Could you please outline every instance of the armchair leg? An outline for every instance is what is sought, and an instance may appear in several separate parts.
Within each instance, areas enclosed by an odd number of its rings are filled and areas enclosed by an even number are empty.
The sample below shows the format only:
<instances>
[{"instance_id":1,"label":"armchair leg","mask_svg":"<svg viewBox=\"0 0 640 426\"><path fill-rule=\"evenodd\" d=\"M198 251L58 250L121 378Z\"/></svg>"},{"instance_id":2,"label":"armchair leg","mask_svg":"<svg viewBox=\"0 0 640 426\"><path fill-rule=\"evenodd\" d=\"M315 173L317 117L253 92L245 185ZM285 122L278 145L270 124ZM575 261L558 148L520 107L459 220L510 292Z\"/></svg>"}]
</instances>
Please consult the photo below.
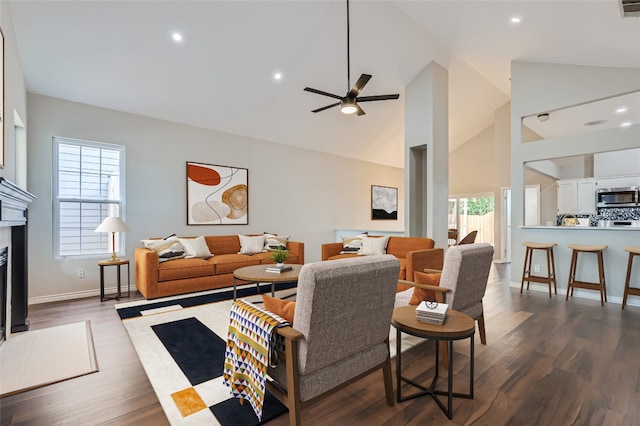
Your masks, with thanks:
<instances>
[{"instance_id":1,"label":"armchair leg","mask_svg":"<svg viewBox=\"0 0 640 426\"><path fill-rule=\"evenodd\" d=\"M383 376L385 391L387 405L392 406L394 405L393 385L392 381L391 364L390 358L387 358L382 368L383 372Z\"/></svg>"},{"instance_id":2,"label":"armchair leg","mask_svg":"<svg viewBox=\"0 0 640 426\"><path fill-rule=\"evenodd\" d=\"M482 313L477 319L478 323L478 327L480 336L481 344L486 345L486 335L484 317Z\"/></svg>"}]
</instances>

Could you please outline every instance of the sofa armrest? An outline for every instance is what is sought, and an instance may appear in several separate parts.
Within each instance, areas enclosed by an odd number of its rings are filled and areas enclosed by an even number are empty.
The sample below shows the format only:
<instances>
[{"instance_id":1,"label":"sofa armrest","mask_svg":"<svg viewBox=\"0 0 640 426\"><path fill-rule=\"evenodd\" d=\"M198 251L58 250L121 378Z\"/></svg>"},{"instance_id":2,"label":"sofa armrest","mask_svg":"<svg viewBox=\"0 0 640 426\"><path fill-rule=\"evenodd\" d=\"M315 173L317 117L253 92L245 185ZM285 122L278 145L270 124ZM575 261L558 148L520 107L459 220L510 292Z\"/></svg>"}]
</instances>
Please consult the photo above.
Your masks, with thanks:
<instances>
[{"instance_id":1,"label":"sofa armrest","mask_svg":"<svg viewBox=\"0 0 640 426\"><path fill-rule=\"evenodd\" d=\"M407 252L406 259L406 280L410 281L414 281L414 272L418 271L422 272L426 269L442 269L444 261L444 250L441 248L434 248L432 249L420 250Z\"/></svg>"},{"instance_id":2,"label":"sofa armrest","mask_svg":"<svg viewBox=\"0 0 640 426\"><path fill-rule=\"evenodd\" d=\"M343 245L340 241L335 243L328 243L322 244L321 249L322 260L324 261L329 259L331 257L340 254L343 248Z\"/></svg>"},{"instance_id":3,"label":"sofa armrest","mask_svg":"<svg viewBox=\"0 0 640 426\"><path fill-rule=\"evenodd\" d=\"M297 263L300 264L304 264L304 243L302 242L296 242L288 241L287 246L287 250L297 255Z\"/></svg>"},{"instance_id":4,"label":"sofa armrest","mask_svg":"<svg viewBox=\"0 0 640 426\"><path fill-rule=\"evenodd\" d=\"M135 285L138 290L145 298L149 299L157 297L158 271L158 258L157 253L146 248L139 247L135 249L134 259L135 267Z\"/></svg>"}]
</instances>

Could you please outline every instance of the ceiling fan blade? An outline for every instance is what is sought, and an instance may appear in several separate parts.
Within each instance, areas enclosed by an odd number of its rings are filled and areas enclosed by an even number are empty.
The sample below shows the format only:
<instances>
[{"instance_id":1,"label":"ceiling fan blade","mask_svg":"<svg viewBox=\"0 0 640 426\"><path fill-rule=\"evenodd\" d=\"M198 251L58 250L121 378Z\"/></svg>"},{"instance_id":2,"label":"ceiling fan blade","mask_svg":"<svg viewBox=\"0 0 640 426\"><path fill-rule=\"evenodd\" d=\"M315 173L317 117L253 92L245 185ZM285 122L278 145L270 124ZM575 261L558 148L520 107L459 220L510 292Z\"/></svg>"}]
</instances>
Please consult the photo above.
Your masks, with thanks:
<instances>
[{"instance_id":1,"label":"ceiling fan blade","mask_svg":"<svg viewBox=\"0 0 640 426\"><path fill-rule=\"evenodd\" d=\"M326 92L315 89L309 87L305 87L304 90L310 92L337 99L342 100L343 97Z\"/></svg>"},{"instance_id":2,"label":"ceiling fan blade","mask_svg":"<svg viewBox=\"0 0 640 426\"><path fill-rule=\"evenodd\" d=\"M355 104L356 110L356 115L358 116L365 115L365 113L364 111L359 105Z\"/></svg>"},{"instance_id":3,"label":"ceiling fan blade","mask_svg":"<svg viewBox=\"0 0 640 426\"><path fill-rule=\"evenodd\" d=\"M380 101L385 100L394 100L399 98L399 94L391 94L389 95L379 95L360 97L357 98L356 101L359 102Z\"/></svg>"},{"instance_id":4,"label":"ceiling fan blade","mask_svg":"<svg viewBox=\"0 0 640 426\"><path fill-rule=\"evenodd\" d=\"M331 104L317 109L312 111L314 113L320 112L327 109L340 105L340 102L336 102L338 103Z\"/></svg>"},{"instance_id":5,"label":"ceiling fan blade","mask_svg":"<svg viewBox=\"0 0 640 426\"><path fill-rule=\"evenodd\" d=\"M368 82L370 80L372 76L368 74L362 74L360 77L348 93L346 97L357 97L357 96Z\"/></svg>"}]
</instances>

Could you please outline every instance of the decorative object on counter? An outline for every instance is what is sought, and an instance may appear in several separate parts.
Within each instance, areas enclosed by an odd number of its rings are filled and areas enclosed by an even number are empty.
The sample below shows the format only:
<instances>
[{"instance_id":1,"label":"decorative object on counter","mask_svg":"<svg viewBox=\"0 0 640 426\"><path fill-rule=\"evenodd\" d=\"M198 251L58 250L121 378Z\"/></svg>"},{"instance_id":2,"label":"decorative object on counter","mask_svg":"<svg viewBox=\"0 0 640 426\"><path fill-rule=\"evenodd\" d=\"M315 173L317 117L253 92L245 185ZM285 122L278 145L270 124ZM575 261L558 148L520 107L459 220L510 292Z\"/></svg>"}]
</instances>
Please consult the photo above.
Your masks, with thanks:
<instances>
[{"instance_id":1,"label":"decorative object on counter","mask_svg":"<svg viewBox=\"0 0 640 426\"><path fill-rule=\"evenodd\" d=\"M624 310L627 302L628 295L640 296L640 288L635 287L631 287L630 282L631 274L633 263L635 256L640 256L640 247L632 247L628 246L623 249L629 253L629 257L624 291L622 305L622 310Z\"/></svg>"},{"instance_id":2,"label":"decorative object on counter","mask_svg":"<svg viewBox=\"0 0 640 426\"><path fill-rule=\"evenodd\" d=\"M578 225L578 220L576 216L571 214L566 214L568 215L564 215L561 222L563 227L576 226Z\"/></svg>"},{"instance_id":3,"label":"decorative object on counter","mask_svg":"<svg viewBox=\"0 0 640 426\"><path fill-rule=\"evenodd\" d=\"M548 285L550 299L552 297L551 286L553 284L555 294L557 294L556 278L554 256L553 251L553 247L557 246L557 243L524 242L523 244L526 248L524 265L520 291L521 294L523 291L525 280L527 283L527 290L529 290L530 282L544 283ZM547 276L539 276L531 275L532 265L533 250L544 250L547 258Z\"/></svg>"},{"instance_id":4,"label":"decorative object on counter","mask_svg":"<svg viewBox=\"0 0 640 426\"><path fill-rule=\"evenodd\" d=\"M605 277L603 258L603 251L609 247L605 245L589 245L569 244L568 246L572 251L572 255L569 273L569 278L567 287L567 291L565 299L568 301L569 295L573 296L574 287L586 289L595 290L600 291L600 296L601 306L604 306L604 302L607 301ZM599 277L597 283L576 280L577 261L579 253L592 253L596 254L598 263L598 271Z\"/></svg>"}]
</instances>

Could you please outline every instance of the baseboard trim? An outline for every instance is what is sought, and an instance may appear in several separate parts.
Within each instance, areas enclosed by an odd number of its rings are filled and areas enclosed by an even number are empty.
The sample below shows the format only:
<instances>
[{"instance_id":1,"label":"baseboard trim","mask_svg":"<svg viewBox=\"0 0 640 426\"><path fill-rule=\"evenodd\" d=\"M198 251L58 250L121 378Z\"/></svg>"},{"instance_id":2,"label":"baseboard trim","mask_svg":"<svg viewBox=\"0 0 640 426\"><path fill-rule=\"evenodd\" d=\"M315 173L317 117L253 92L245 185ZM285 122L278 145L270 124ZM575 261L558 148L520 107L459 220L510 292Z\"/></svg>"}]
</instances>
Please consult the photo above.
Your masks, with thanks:
<instances>
[{"instance_id":1,"label":"baseboard trim","mask_svg":"<svg viewBox=\"0 0 640 426\"><path fill-rule=\"evenodd\" d=\"M577 297L585 299L600 301L599 292L575 288L573 297ZM548 294L548 286L545 284L534 283L531 281L529 291L539 292ZM622 296L615 296L607 294L607 303L622 304ZM640 300L632 300L635 298L628 298L627 305L640 307ZM558 289L557 297L566 297L566 289ZM519 282L510 282L510 287L520 289L521 283ZM522 291L526 291L526 287L525 289Z\"/></svg>"},{"instance_id":2,"label":"baseboard trim","mask_svg":"<svg viewBox=\"0 0 640 426\"><path fill-rule=\"evenodd\" d=\"M96 297L97 301L100 301L100 289L95 289L93 290L87 290L76 292L72 292L45 296L31 297L28 300L28 305L33 305L52 302L85 298L92 297ZM117 293L117 286L105 288L105 295L111 296L113 294ZM126 288L123 289L126 296ZM133 292L136 288L131 288Z\"/></svg>"}]
</instances>

